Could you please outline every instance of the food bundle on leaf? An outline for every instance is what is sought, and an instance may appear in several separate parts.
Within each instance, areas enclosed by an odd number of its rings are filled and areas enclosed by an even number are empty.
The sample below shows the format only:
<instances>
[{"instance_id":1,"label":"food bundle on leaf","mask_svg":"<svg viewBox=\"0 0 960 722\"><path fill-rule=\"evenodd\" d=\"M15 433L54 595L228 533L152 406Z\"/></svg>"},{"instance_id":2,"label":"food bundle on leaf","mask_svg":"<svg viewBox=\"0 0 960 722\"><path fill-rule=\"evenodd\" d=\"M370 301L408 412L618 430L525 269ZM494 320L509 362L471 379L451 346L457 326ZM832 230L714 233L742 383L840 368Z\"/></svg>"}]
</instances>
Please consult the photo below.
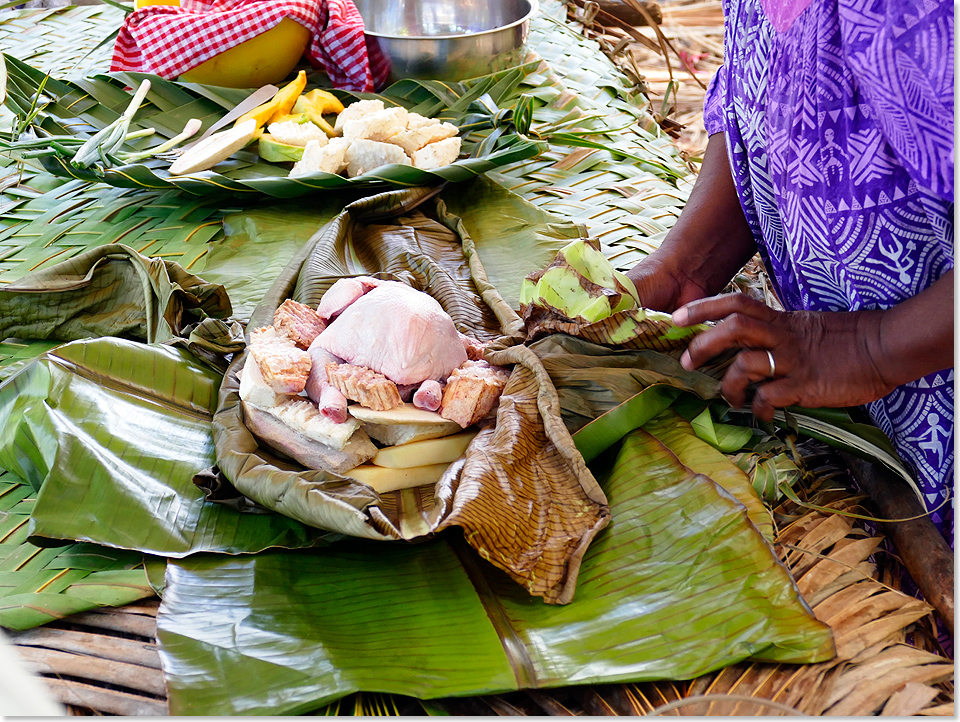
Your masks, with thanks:
<instances>
[{"instance_id":1,"label":"food bundle on leaf","mask_svg":"<svg viewBox=\"0 0 960 722\"><path fill-rule=\"evenodd\" d=\"M305 93L306 75L301 70L296 79L277 92L273 98L239 117L231 129L216 133L185 151L170 169L171 174L178 175L209 169L258 138L259 156L269 162L294 162L290 177L298 177L321 172L356 177L387 164L410 165L427 171L450 164L459 156L461 145L458 128L451 124L409 112L401 106L386 107L381 99L360 100L345 107L337 97L319 88Z\"/></svg>"},{"instance_id":2,"label":"food bundle on leaf","mask_svg":"<svg viewBox=\"0 0 960 722\"><path fill-rule=\"evenodd\" d=\"M246 422L251 431L270 446L310 468L327 470L359 480L379 493L435 483L462 454L477 431L462 431L484 420L495 407L510 374L504 369L481 360L483 344L456 331L453 321L434 298L403 283L363 277L340 279L324 294L317 310L289 298L275 310L273 325L251 331L248 357L241 373L239 393Z\"/></svg>"},{"instance_id":3,"label":"food bundle on leaf","mask_svg":"<svg viewBox=\"0 0 960 722\"><path fill-rule=\"evenodd\" d=\"M554 261L545 268L531 274L523 281L520 294L521 312L527 331L527 340L532 341L552 333L564 333L606 345L621 346L625 348L651 348L669 353L686 347L689 337L699 332L704 326L700 325L683 328L674 326L670 314L644 308L632 281L614 267L601 251L598 241L582 238L571 242L559 251Z\"/></svg>"}]
</instances>

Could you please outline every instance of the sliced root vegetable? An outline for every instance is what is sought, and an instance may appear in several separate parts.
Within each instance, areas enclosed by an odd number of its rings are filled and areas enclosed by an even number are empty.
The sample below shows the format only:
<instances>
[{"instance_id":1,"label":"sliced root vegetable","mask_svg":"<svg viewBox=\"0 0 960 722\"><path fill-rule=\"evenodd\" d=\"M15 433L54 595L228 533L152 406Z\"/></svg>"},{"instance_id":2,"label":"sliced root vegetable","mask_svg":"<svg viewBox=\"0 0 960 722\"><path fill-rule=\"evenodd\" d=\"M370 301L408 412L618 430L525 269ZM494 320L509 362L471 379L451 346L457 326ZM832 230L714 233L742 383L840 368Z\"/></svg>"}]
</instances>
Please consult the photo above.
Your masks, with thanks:
<instances>
[{"instance_id":1,"label":"sliced root vegetable","mask_svg":"<svg viewBox=\"0 0 960 722\"><path fill-rule=\"evenodd\" d=\"M396 424L426 424L447 425L451 423L437 413L416 408L412 403L405 403L394 408L384 411L378 411L357 405L350 405L349 412L360 421L383 425Z\"/></svg>"},{"instance_id":2,"label":"sliced root vegetable","mask_svg":"<svg viewBox=\"0 0 960 722\"><path fill-rule=\"evenodd\" d=\"M380 450L371 461L373 465L395 469L402 469L439 464L449 464L462 456L470 442L476 436L476 431L464 432L441 438L412 442L404 445L388 447Z\"/></svg>"},{"instance_id":3,"label":"sliced root vegetable","mask_svg":"<svg viewBox=\"0 0 960 722\"><path fill-rule=\"evenodd\" d=\"M345 476L353 478L381 493L431 484L435 484L449 467L450 463L439 463L429 465L398 469L388 468L365 464L344 472Z\"/></svg>"},{"instance_id":4,"label":"sliced root vegetable","mask_svg":"<svg viewBox=\"0 0 960 722\"><path fill-rule=\"evenodd\" d=\"M169 170L171 175L181 175L197 172L211 168L248 144L256 136L258 128L255 120L250 119L232 128L216 133L210 136L186 151L172 164Z\"/></svg>"}]
</instances>

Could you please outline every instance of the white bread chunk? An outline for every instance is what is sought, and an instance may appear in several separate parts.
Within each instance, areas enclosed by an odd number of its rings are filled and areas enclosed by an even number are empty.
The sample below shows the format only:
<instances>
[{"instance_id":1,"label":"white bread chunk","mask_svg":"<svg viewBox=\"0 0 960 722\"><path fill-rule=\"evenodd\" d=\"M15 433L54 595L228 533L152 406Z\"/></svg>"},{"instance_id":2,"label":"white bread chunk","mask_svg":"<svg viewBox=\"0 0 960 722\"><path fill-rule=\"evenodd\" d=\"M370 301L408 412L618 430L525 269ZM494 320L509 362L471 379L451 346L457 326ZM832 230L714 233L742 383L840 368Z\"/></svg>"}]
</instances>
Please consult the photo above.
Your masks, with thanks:
<instances>
[{"instance_id":1,"label":"white bread chunk","mask_svg":"<svg viewBox=\"0 0 960 722\"><path fill-rule=\"evenodd\" d=\"M416 113L408 112L407 130L415 130L429 126L439 124L441 121L435 118L428 118Z\"/></svg>"},{"instance_id":2,"label":"white bread chunk","mask_svg":"<svg viewBox=\"0 0 960 722\"><path fill-rule=\"evenodd\" d=\"M459 130L455 125L448 123L438 123L415 129L402 131L386 141L400 146L409 155L413 157L414 153L428 145L457 135ZM459 153L459 145L456 152Z\"/></svg>"},{"instance_id":3,"label":"white bread chunk","mask_svg":"<svg viewBox=\"0 0 960 722\"><path fill-rule=\"evenodd\" d=\"M346 122L358 119L363 116L384 110L385 107L383 101L375 99L373 100L361 100L348 105L337 117L334 127L335 132L342 136L343 126Z\"/></svg>"},{"instance_id":4,"label":"white bread chunk","mask_svg":"<svg viewBox=\"0 0 960 722\"><path fill-rule=\"evenodd\" d=\"M343 137L348 140L354 140L365 139L383 142L406 129L407 121L407 110L401 107L392 107L382 111L362 116L354 120L347 121L343 124L342 131Z\"/></svg>"},{"instance_id":5,"label":"white bread chunk","mask_svg":"<svg viewBox=\"0 0 960 722\"><path fill-rule=\"evenodd\" d=\"M347 176L352 177L361 175L384 165L392 164L411 165L411 160L399 146L387 143L361 139L352 141L347 149L345 157L347 164Z\"/></svg>"},{"instance_id":6,"label":"white bread chunk","mask_svg":"<svg viewBox=\"0 0 960 722\"><path fill-rule=\"evenodd\" d=\"M461 146L461 137L451 137L427 145L413 153L413 166L425 170L430 170L448 165L458 159Z\"/></svg>"},{"instance_id":7,"label":"white bread chunk","mask_svg":"<svg viewBox=\"0 0 960 722\"><path fill-rule=\"evenodd\" d=\"M290 173L290 177L298 177L319 172L324 172L334 174L342 173L346 168L346 162L345 155L350 142L340 138L335 138L326 143L315 141L308 141L300 161L296 162Z\"/></svg>"}]
</instances>

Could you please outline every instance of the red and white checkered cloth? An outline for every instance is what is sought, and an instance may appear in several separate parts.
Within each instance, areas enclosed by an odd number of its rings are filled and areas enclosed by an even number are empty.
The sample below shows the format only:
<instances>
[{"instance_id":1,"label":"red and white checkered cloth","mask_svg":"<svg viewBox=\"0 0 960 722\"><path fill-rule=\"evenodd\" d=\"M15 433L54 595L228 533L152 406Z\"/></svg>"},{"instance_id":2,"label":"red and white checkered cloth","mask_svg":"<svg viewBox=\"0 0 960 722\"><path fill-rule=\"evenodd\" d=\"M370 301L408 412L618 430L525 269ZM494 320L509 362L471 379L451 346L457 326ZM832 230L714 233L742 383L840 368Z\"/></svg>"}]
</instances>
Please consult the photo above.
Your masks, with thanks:
<instances>
[{"instance_id":1,"label":"red and white checkered cloth","mask_svg":"<svg viewBox=\"0 0 960 722\"><path fill-rule=\"evenodd\" d=\"M128 14L116 41L110 70L145 72L172 79L225 51L276 26L284 17L289 17L308 29L312 35L305 54L313 66L324 70L336 88L369 92L382 86L389 71L388 60L374 47L368 55L362 18L351 0L184 0L181 6L147 6Z\"/></svg>"}]
</instances>

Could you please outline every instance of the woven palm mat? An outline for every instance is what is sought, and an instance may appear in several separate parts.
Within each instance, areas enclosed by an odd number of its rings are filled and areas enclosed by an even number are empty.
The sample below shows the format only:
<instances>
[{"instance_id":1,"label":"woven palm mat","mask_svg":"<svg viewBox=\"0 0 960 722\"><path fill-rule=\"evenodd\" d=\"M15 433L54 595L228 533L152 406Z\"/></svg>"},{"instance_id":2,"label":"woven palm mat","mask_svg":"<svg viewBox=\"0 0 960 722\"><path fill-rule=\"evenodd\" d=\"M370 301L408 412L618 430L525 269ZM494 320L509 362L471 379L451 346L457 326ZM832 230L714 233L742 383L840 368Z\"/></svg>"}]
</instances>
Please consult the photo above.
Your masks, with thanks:
<instances>
[{"instance_id":1,"label":"woven palm mat","mask_svg":"<svg viewBox=\"0 0 960 722\"><path fill-rule=\"evenodd\" d=\"M829 662L809 665L743 663L690 681L572 687L480 697L443 699L424 702L400 696L360 693L315 712L319 714L416 715L439 713L462 715L627 715L666 714L743 716L795 714L856 716L873 714L954 716L953 662L937 653L931 606L899 591L900 569L896 559L881 550L882 537L870 535L859 521L841 514L807 509L786 501L773 510L777 524L776 549L817 617L832 627L838 656ZM165 693L155 641L157 601L153 599L119 609L83 613L12 637L31 667L46 679L54 696L78 714L165 715ZM804 474L797 491L810 503L841 512L870 513L861 496L850 495L833 453L818 445L802 447Z\"/></svg>"}]
</instances>

